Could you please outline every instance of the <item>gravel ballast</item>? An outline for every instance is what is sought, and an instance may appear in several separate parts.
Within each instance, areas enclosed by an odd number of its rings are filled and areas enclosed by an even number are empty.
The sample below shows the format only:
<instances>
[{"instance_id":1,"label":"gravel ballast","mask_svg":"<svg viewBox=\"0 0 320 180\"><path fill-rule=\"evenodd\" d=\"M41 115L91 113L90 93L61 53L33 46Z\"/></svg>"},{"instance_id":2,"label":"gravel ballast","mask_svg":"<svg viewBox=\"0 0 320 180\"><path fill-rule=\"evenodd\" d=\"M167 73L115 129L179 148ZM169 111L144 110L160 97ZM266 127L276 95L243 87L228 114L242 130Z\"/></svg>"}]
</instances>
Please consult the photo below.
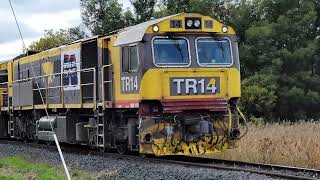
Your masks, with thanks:
<instances>
[{"instance_id":1,"label":"gravel ballast","mask_svg":"<svg viewBox=\"0 0 320 180\"><path fill-rule=\"evenodd\" d=\"M185 167L181 165L165 164L158 164L151 162L139 160L125 159L121 159L110 156L103 157L94 155L90 155L67 153L63 153L65 159L68 167L96 173L97 178L102 179L131 179L129 180L138 179L210 179L232 179L236 180L247 179L271 179L268 176L246 172L236 171L229 171L212 169ZM61 163L58 151L53 151L41 148L37 148L15 144L0 144L0 158L17 155L27 156L38 161L45 162L57 166L61 166Z\"/></svg>"}]
</instances>

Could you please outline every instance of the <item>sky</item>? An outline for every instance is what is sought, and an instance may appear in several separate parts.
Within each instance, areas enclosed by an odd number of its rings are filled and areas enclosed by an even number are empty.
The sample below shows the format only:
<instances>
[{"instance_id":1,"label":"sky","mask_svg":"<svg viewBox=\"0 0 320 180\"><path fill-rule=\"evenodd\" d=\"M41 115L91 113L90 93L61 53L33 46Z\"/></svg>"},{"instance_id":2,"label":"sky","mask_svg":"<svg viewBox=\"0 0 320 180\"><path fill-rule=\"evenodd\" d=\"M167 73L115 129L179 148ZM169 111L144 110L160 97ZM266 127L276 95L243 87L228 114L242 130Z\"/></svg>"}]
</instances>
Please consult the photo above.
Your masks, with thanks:
<instances>
[{"instance_id":1,"label":"sky","mask_svg":"<svg viewBox=\"0 0 320 180\"><path fill-rule=\"evenodd\" d=\"M80 9L80 0L11 0L14 9L19 23L26 46L39 39L43 36L45 30L52 29L54 30L65 29L76 26L81 24ZM0 7L0 61L10 59L22 53L23 46L19 34L13 15L11 11L9 1L7 0L1 0ZM119 0L125 9L131 6L129 0Z\"/></svg>"}]
</instances>

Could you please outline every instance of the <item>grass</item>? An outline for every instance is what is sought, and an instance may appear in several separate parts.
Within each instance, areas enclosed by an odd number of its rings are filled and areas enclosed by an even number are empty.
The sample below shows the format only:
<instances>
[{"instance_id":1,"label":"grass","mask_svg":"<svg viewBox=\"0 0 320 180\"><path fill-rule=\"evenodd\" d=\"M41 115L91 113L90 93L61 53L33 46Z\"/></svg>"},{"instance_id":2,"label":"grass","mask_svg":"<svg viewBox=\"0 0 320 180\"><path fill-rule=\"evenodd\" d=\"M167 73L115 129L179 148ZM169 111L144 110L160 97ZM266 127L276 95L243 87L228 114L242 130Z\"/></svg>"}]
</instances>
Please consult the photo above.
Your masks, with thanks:
<instances>
[{"instance_id":1,"label":"grass","mask_svg":"<svg viewBox=\"0 0 320 180\"><path fill-rule=\"evenodd\" d=\"M300 122L295 124L285 123L268 124L263 126L257 126L253 124L249 124L249 130L246 136L241 139L239 143L239 147L234 149L230 149L220 154L212 156L211 157L222 159L245 161L274 164L293 166L320 169L320 155L319 151L320 145L320 122Z\"/></svg>"},{"instance_id":2,"label":"grass","mask_svg":"<svg viewBox=\"0 0 320 180\"><path fill-rule=\"evenodd\" d=\"M37 179L38 180L55 180L66 179L63 170L43 163L36 162L28 158L18 156L20 157L9 157L0 159L0 180L25 180L23 179L33 180ZM78 170L73 170L71 171L72 179L77 179L82 180L91 179L90 175L85 173Z\"/></svg>"}]
</instances>

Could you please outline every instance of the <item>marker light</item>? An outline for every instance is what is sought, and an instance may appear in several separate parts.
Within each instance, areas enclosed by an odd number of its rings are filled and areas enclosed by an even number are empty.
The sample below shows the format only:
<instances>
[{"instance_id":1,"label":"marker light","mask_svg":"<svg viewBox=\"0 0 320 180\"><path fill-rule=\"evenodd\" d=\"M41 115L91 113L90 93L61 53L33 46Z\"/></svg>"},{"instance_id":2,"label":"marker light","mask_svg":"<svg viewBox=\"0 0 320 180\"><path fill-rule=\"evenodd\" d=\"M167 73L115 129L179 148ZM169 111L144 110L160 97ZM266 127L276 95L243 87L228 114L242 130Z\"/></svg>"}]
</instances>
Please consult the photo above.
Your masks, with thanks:
<instances>
[{"instance_id":1,"label":"marker light","mask_svg":"<svg viewBox=\"0 0 320 180\"><path fill-rule=\"evenodd\" d=\"M194 26L198 28L199 28L201 23L200 20L196 20L194 23Z\"/></svg>"},{"instance_id":2,"label":"marker light","mask_svg":"<svg viewBox=\"0 0 320 180\"><path fill-rule=\"evenodd\" d=\"M153 25L153 30L154 32L158 32L159 30L159 28L156 24L154 27Z\"/></svg>"},{"instance_id":3,"label":"marker light","mask_svg":"<svg viewBox=\"0 0 320 180\"><path fill-rule=\"evenodd\" d=\"M228 31L228 27L227 26L223 26L222 31L224 33L226 33Z\"/></svg>"},{"instance_id":4,"label":"marker light","mask_svg":"<svg viewBox=\"0 0 320 180\"><path fill-rule=\"evenodd\" d=\"M190 27L192 27L193 23L193 21L192 20L188 20L187 22L187 26Z\"/></svg>"}]
</instances>

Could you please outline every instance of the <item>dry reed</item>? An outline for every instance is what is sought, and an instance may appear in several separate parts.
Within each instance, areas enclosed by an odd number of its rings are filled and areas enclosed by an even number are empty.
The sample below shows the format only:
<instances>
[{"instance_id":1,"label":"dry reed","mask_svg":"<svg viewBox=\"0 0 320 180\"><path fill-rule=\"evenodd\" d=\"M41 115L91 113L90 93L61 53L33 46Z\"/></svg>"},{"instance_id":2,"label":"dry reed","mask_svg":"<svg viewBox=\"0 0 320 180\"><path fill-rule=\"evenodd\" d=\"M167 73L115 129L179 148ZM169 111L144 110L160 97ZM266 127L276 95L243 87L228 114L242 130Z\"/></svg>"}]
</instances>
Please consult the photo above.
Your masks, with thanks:
<instances>
[{"instance_id":1,"label":"dry reed","mask_svg":"<svg viewBox=\"0 0 320 180\"><path fill-rule=\"evenodd\" d=\"M293 124L288 123L274 124L268 124L262 127L258 127L252 124L249 125L249 130L246 136L241 139L238 147L234 149L230 149L223 153L213 156L215 158L233 160L245 161L261 163L285 165L292 166L314 168L320 169L320 123L316 122L301 122Z\"/></svg>"}]
</instances>

